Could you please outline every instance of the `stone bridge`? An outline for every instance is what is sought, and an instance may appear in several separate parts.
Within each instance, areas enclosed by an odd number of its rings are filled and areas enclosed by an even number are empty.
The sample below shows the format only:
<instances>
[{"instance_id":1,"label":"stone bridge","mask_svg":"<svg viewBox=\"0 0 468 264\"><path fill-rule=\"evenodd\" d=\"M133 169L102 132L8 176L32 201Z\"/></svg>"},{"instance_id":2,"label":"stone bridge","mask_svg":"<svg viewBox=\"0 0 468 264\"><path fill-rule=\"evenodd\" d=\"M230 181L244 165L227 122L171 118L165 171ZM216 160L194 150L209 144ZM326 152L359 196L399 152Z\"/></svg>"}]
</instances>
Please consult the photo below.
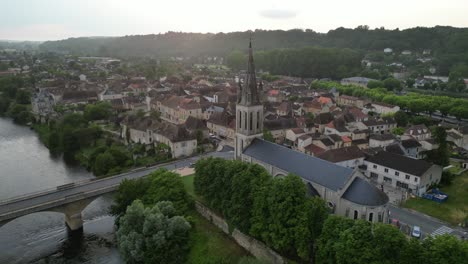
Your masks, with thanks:
<instances>
[{"instance_id":1,"label":"stone bridge","mask_svg":"<svg viewBox=\"0 0 468 264\"><path fill-rule=\"evenodd\" d=\"M70 230L74 231L82 228L83 224L81 213L92 201L101 195L115 191L124 179L134 179L143 177L160 168L165 168L171 170L177 168L185 167L201 158L202 156L193 157L164 164L148 168L141 168L122 174L106 178L99 179L97 178L58 186L54 188L9 199L0 201L0 227L19 217L38 212L49 211L64 213L67 226ZM228 159L232 159L233 155L231 151L227 152L213 152L205 155Z\"/></svg>"}]
</instances>

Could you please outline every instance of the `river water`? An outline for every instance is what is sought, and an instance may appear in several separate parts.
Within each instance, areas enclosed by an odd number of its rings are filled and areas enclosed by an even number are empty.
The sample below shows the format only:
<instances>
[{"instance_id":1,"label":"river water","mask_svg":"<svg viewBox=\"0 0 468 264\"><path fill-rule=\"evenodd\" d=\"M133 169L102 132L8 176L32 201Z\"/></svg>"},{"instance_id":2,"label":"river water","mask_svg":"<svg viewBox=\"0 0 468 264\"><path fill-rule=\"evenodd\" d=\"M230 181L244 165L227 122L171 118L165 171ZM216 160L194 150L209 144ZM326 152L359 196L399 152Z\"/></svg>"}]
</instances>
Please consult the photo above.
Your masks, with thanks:
<instances>
[{"instance_id":1,"label":"river water","mask_svg":"<svg viewBox=\"0 0 468 264\"><path fill-rule=\"evenodd\" d=\"M105 195L98 198L83 211L84 226L82 234L69 235L66 228L63 214L52 212L41 212L21 217L10 222L0 228L0 263L123 263L114 244L114 218L109 215L108 209L112 201L112 195ZM51 156L47 148L40 142L36 133L27 127L15 125L8 119L0 118L0 200L43 190L67 183L95 177L82 168L68 166L58 157Z\"/></svg>"}]
</instances>

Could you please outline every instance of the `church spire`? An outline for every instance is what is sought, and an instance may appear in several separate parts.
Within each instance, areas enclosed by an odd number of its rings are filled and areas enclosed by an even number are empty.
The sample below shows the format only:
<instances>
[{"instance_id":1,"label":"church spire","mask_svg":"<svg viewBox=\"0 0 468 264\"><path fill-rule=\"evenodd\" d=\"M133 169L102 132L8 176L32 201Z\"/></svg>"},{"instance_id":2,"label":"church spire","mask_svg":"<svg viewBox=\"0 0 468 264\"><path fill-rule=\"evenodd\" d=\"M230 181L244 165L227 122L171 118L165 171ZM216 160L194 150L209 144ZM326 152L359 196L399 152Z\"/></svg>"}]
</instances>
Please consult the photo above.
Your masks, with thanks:
<instances>
[{"instance_id":1,"label":"church spire","mask_svg":"<svg viewBox=\"0 0 468 264\"><path fill-rule=\"evenodd\" d=\"M252 41L250 37L249 44L248 57L248 61L247 70L244 82L243 87L239 87L240 91L241 98L239 100L239 104L246 105L256 105L260 104L257 86L254 61L253 56Z\"/></svg>"}]
</instances>

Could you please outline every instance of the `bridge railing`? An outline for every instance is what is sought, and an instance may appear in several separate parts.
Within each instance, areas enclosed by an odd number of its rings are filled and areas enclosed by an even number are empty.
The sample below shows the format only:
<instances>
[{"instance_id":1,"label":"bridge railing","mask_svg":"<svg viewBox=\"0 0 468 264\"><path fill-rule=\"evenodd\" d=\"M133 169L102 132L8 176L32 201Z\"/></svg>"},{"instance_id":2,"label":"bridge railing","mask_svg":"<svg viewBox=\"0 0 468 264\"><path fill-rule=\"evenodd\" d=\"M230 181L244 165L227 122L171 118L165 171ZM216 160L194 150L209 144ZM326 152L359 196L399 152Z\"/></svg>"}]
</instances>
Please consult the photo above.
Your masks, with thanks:
<instances>
[{"instance_id":1,"label":"bridge railing","mask_svg":"<svg viewBox=\"0 0 468 264\"><path fill-rule=\"evenodd\" d=\"M55 192L64 190L69 188L60 188L61 186L65 187L73 184L72 188L73 187L77 187L81 185L87 184L98 181L104 181L109 180L114 178L123 177L139 171L149 170L176 163L189 160L195 156L191 156L182 159L176 160L172 160L168 162L164 162L159 164L155 164L154 166L136 168L127 172L112 176L103 178L92 178L70 183L41 190L34 192L16 196L0 201L0 205L2 205L13 202L21 200L28 199ZM206 153L203 155L198 155L202 158L207 156Z\"/></svg>"},{"instance_id":2,"label":"bridge railing","mask_svg":"<svg viewBox=\"0 0 468 264\"><path fill-rule=\"evenodd\" d=\"M40 190L38 191L25 194L21 195L14 196L0 201L0 205L1 205L9 203L20 200L33 198L36 197L46 194L58 191L64 190L64 188L60 189L61 186L65 186L73 184L75 186L80 185L91 182L96 178L91 178L93 179L88 179L70 183L49 188Z\"/></svg>"}]
</instances>

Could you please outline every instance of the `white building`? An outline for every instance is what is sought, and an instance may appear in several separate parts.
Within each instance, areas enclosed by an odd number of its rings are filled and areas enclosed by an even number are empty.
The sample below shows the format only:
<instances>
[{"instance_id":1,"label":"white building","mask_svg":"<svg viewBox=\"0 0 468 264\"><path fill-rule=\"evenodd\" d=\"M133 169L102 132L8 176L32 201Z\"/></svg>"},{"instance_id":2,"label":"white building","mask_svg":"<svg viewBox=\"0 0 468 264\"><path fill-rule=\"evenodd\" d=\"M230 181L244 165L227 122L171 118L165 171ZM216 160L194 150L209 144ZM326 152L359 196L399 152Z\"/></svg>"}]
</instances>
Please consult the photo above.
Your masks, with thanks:
<instances>
[{"instance_id":1,"label":"white building","mask_svg":"<svg viewBox=\"0 0 468 264\"><path fill-rule=\"evenodd\" d=\"M439 183L442 175L442 167L427 162L423 160L417 160L404 156L384 151L382 151L364 161L367 168L364 172L365 175L381 184L389 185L393 187L399 187L417 195L420 196L426 192L430 185Z\"/></svg>"}]
</instances>

